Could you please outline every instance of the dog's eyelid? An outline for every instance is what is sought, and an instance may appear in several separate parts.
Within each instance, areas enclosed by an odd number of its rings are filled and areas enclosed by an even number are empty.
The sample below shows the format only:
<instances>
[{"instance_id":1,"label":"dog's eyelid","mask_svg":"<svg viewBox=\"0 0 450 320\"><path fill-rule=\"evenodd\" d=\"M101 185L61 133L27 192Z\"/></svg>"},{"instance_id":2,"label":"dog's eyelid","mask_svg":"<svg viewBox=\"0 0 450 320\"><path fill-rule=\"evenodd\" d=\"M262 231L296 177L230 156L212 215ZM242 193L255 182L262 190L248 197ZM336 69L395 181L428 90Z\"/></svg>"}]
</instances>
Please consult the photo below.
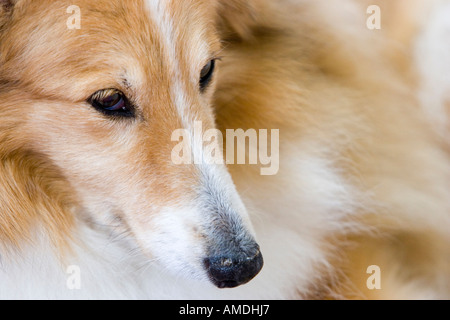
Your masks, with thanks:
<instances>
[{"instance_id":1,"label":"dog's eyelid","mask_svg":"<svg viewBox=\"0 0 450 320\"><path fill-rule=\"evenodd\" d=\"M221 61L225 58L222 51L216 51L218 52L214 52L211 54L209 59L205 61L203 65L205 65L211 61L216 61L214 62Z\"/></svg>"},{"instance_id":2,"label":"dog's eyelid","mask_svg":"<svg viewBox=\"0 0 450 320\"><path fill-rule=\"evenodd\" d=\"M131 103L128 97L121 91L117 89L113 88L109 88L96 91L87 101L88 103L101 113L107 116L117 118L134 118L136 115L136 109L133 103Z\"/></svg>"},{"instance_id":3,"label":"dog's eyelid","mask_svg":"<svg viewBox=\"0 0 450 320\"><path fill-rule=\"evenodd\" d=\"M203 68L200 73L200 83L199 81L200 86L200 90L202 93L205 92L212 80L214 73L217 59L212 59L207 62Z\"/></svg>"}]
</instances>

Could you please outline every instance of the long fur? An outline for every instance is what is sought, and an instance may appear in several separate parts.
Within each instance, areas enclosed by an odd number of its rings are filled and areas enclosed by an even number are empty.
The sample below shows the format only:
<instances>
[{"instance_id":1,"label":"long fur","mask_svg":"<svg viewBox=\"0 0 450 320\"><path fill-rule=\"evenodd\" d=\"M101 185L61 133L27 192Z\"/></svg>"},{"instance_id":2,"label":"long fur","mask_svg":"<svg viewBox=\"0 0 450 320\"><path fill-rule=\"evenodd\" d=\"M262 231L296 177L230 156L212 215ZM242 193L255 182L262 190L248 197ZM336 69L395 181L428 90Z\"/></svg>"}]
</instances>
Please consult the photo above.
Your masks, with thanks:
<instances>
[{"instance_id":1,"label":"long fur","mask_svg":"<svg viewBox=\"0 0 450 320\"><path fill-rule=\"evenodd\" d=\"M450 169L445 98L433 97L446 91L430 92L438 66L426 63L440 42L433 38L440 25L429 24L426 12L439 16L441 1L425 6L419 1L376 1L386 13L382 30L366 29L366 2L346 0L333 7L326 0L180 1L148 0L146 4L124 1L1 1L0 114L0 298L179 299L386 299L449 298L450 289ZM171 132L181 126L189 128L194 118L200 118L207 126L228 129L280 129L280 172L274 176L261 176L259 168L247 165L207 168L174 167L168 163ZM266 261L262 272L248 284L235 289L218 290L205 278L194 261L202 250L201 240L219 233L216 223L239 224L239 236L254 234ZM141 117L150 121L132 126L103 118L84 102L94 91L116 85L115 68L124 66L121 84L142 107ZM203 99L193 90L181 90L199 63L196 57L206 57L204 42L222 57L213 87ZM68 31L65 26L67 5L79 4L83 14L81 31ZM373 264L381 267L381 291L366 288L367 268ZM81 283L79 290L68 289L68 266L79 266ZM203 211L216 206L227 211L218 223ZM210 188L197 190L199 180Z\"/></svg>"}]
</instances>

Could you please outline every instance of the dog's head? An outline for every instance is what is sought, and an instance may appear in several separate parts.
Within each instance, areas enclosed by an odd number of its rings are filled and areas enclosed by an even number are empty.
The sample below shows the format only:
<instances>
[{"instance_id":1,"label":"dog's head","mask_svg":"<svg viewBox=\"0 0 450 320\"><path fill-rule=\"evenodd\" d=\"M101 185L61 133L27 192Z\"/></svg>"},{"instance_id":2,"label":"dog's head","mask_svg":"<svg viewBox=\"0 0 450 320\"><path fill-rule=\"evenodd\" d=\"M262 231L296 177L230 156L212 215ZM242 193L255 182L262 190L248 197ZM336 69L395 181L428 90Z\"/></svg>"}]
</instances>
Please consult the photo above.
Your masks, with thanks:
<instances>
[{"instance_id":1,"label":"dog's head","mask_svg":"<svg viewBox=\"0 0 450 320\"><path fill-rule=\"evenodd\" d=\"M2 123L1 152L4 159L14 152L37 158L55 167L71 188L80 208L94 221L106 224L118 218L143 250L167 269L194 279L209 279L219 287L233 287L250 281L262 268L262 257L252 231L247 212L224 165L195 164L176 165L171 156L177 143L171 140L173 132L184 128L189 138L186 142L195 159L209 157L194 125L200 121L204 130L215 128L215 121L211 103L219 70L223 35L238 37L246 33L248 24L238 22L237 15L248 21L252 17L244 13L248 7L244 1L177 0L107 1L1 0L0 110L9 123ZM41 190L57 191L47 186ZM46 174L41 172L43 182Z\"/></svg>"}]
</instances>

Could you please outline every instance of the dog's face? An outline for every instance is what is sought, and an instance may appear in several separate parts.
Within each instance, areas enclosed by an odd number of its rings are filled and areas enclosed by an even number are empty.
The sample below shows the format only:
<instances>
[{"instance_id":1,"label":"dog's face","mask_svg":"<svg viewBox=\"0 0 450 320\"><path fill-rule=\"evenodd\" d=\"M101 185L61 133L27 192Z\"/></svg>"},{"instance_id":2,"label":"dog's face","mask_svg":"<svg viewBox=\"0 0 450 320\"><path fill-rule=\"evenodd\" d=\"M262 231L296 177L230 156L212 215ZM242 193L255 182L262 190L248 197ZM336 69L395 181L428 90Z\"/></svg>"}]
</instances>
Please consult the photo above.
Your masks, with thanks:
<instances>
[{"instance_id":1,"label":"dog's face","mask_svg":"<svg viewBox=\"0 0 450 320\"><path fill-rule=\"evenodd\" d=\"M193 279L209 280L219 287L234 287L250 280L262 269L262 258L252 233L247 213L224 166L200 164L176 165L170 157L177 142L171 140L174 130L184 129L191 134L188 144L195 157L209 157L194 130L196 121L201 121L203 130L214 128L214 116L211 105L215 82L220 66L221 39L217 27L219 3L207 0L88 1L84 0L58 1L51 0L40 1L18 0L5 5L3 16L1 78L15 102L14 109L20 120L17 134L30 151L46 156L62 172L80 201L80 206L90 219L103 224L119 219L150 259L158 260L165 268ZM79 18L79 29L69 28L71 19Z\"/></svg>"}]
</instances>

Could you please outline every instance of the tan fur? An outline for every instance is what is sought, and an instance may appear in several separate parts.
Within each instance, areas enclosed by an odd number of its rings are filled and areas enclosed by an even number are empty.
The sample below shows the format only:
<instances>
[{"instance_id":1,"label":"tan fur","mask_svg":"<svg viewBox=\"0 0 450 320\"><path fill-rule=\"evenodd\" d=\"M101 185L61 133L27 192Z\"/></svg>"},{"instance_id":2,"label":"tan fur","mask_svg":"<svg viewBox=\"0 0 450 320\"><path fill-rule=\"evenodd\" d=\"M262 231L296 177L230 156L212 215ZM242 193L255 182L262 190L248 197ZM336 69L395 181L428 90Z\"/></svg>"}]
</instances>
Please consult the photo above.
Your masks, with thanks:
<instances>
[{"instance_id":1,"label":"tan fur","mask_svg":"<svg viewBox=\"0 0 450 320\"><path fill-rule=\"evenodd\" d=\"M288 143L314 137L333 149L331 153L348 179L373 196L373 203L363 204L364 209L360 213L361 224L369 229L353 237L339 238L343 245L333 262L342 269L337 272L338 278L331 281L333 289L326 296L334 298L366 298L395 299L450 296L448 283L450 276L448 227L450 220L450 170L449 155L425 120L420 107L413 93L415 82L409 78L414 71L411 65L400 66L399 61L409 61L412 46L411 35L418 25L395 20L411 8L405 2L397 3L395 10L388 10L387 3L379 3L385 11L392 12L391 21L384 20L389 27L378 34L363 29L364 20L351 17L341 29L343 18L338 13L334 19L320 20L327 1L317 1L316 5L305 3L297 13L303 18L288 20L280 29L272 28L290 14L282 5L272 6L270 13L272 17L260 28L257 40L233 46L226 61L227 72L219 84L217 105L221 128L280 128ZM383 273L383 290L369 291L366 286L366 268L374 264L380 266ZM241 181L242 168L233 168L236 182L245 189L250 187L247 174ZM284 184L283 191L290 192L289 184ZM280 6L279 16L274 14Z\"/></svg>"},{"instance_id":2,"label":"tan fur","mask_svg":"<svg viewBox=\"0 0 450 320\"><path fill-rule=\"evenodd\" d=\"M47 159L40 154L26 149L26 145L23 140L25 136L18 136L15 132L22 124L22 119L11 112L16 101L17 91L12 91L1 96L12 104L4 105L2 120L0 127L1 156L0 177L0 183L2 187L0 191L0 213L0 236L2 249L8 251L15 247L20 248L25 243L32 241L32 237L39 227L43 227L59 254L63 255L67 251L70 238L70 231L73 225L73 218L70 210L75 206L76 202L71 190L62 173ZM20 103L24 102L23 95Z\"/></svg>"}]
</instances>

